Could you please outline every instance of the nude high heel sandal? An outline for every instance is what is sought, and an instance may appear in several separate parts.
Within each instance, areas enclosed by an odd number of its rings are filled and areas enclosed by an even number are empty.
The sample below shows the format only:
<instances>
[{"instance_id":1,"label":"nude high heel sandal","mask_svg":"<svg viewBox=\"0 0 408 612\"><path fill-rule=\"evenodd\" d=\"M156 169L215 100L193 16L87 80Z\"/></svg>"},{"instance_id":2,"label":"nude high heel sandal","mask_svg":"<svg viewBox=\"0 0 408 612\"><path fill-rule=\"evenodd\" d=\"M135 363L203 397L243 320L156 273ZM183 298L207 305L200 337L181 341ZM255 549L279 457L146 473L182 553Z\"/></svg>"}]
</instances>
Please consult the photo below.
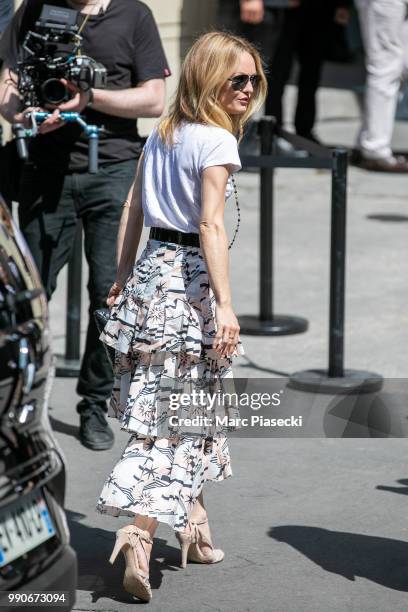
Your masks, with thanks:
<instances>
[{"instance_id":1,"label":"nude high heel sandal","mask_svg":"<svg viewBox=\"0 0 408 612\"><path fill-rule=\"evenodd\" d=\"M176 536L181 546L181 567L186 568L187 560L202 563L210 564L222 561L224 557L224 552L220 549L215 549L206 534L197 526L208 523L208 517L206 520L199 522L189 521L189 524L191 531L190 533L182 532L176 532ZM212 550L208 553L204 554L200 548L200 541L208 545Z\"/></svg>"},{"instance_id":2,"label":"nude high heel sandal","mask_svg":"<svg viewBox=\"0 0 408 612\"><path fill-rule=\"evenodd\" d=\"M149 559L143 541L150 543L154 542L153 541L148 531L143 530L134 525L127 525L116 532L116 541L109 561L112 565L121 549L125 558L126 568L123 580L123 586L126 591L144 601L150 601L152 594L149 579L149 575L140 569L138 554L139 542L148 563Z\"/></svg>"}]
</instances>

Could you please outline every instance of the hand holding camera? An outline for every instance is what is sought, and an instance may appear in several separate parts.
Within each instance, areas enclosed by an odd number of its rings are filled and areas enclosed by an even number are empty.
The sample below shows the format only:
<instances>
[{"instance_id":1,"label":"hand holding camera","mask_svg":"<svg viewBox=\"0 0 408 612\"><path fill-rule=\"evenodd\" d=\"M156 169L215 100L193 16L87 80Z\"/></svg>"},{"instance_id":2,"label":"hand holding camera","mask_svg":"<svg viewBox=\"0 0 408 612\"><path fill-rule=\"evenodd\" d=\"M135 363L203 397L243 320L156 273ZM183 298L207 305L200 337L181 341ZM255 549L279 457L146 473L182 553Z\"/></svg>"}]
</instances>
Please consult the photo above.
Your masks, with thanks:
<instances>
[{"instance_id":1,"label":"hand holding camera","mask_svg":"<svg viewBox=\"0 0 408 612\"><path fill-rule=\"evenodd\" d=\"M91 88L84 90L81 89L73 83L70 82L62 78L61 81L69 92L70 92L72 97L67 101L57 106L57 109L62 112L76 112L81 113L88 105L92 98L92 93Z\"/></svg>"},{"instance_id":2,"label":"hand holding camera","mask_svg":"<svg viewBox=\"0 0 408 612\"><path fill-rule=\"evenodd\" d=\"M59 109L55 107L55 110L50 114L48 118L41 123L38 127L37 133L44 134L53 131L62 127L65 123ZM33 126L32 117L32 113L47 112L47 110L40 107L28 107L23 112L19 113L15 116L15 124L22 124L27 131Z\"/></svg>"}]
</instances>

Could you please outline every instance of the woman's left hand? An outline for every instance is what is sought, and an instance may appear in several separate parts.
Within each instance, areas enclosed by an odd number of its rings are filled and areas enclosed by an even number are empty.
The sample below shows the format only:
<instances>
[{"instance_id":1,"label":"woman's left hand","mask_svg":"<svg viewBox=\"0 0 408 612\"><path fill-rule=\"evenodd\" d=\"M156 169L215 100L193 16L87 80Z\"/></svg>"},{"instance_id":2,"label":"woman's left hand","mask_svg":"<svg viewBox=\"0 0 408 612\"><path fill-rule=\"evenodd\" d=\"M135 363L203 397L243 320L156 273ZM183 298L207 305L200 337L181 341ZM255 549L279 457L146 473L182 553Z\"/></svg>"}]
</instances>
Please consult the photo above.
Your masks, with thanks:
<instances>
[{"instance_id":1,"label":"woman's left hand","mask_svg":"<svg viewBox=\"0 0 408 612\"><path fill-rule=\"evenodd\" d=\"M116 299L119 295L122 290L123 287L119 283L115 281L110 290L106 302L109 308L112 307Z\"/></svg>"}]
</instances>

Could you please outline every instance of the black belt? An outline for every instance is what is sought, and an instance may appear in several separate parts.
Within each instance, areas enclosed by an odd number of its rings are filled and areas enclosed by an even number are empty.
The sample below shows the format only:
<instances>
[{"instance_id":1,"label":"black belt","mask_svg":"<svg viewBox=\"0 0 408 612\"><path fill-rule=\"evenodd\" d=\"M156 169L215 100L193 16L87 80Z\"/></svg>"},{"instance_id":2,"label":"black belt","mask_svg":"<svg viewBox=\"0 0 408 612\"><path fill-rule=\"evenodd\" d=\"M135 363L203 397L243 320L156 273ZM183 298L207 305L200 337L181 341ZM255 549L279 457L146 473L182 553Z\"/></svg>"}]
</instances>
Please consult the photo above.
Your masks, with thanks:
<instances>
[{"instance_id":1,"label":"black belt","mask_svg":"<svg viewBox=\"0 0 408 612\"><path fill-rule=\"evenodd\" d=\"M150 230L149 237L151 239L167 242L169 242L185 246L189 246L200 247L200 243L199 234L193 233L187 233L169 229L156 227L152 227Z\"/></svg>"}]
</instances>

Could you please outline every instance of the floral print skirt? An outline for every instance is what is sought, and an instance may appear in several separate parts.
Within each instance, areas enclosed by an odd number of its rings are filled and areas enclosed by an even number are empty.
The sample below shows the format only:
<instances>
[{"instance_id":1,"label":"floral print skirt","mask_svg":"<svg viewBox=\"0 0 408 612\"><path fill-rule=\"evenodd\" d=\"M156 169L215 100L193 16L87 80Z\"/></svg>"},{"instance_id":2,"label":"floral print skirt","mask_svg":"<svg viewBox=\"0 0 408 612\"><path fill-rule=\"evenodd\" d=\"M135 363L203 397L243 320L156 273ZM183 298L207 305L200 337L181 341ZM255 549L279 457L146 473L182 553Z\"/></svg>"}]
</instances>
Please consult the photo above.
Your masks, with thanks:
<instances>
[{"instance_id":1,"label":"floral print skirt","mask_svg":"<svg viewBox=\"0 0 408 612\"><path fill-rule=\"evenodd\" d=\"M227 433L239 429L239 411L233 400L234 390L231 358L220 359L212 348L215 332L215 303L201 249L150 239L110 311L110 317L100 337L103 342L115 349L114 382L107 415L119 420L121 429L130 432L130 438L119 459L103 485L96 507L97 511L114 516L131 516L138 514L154 517L180 531L185 528L193 505L207 480L221 481L232 475ZM245 354L239 342L235 356Z\"/></svg>"}]
</instances>

